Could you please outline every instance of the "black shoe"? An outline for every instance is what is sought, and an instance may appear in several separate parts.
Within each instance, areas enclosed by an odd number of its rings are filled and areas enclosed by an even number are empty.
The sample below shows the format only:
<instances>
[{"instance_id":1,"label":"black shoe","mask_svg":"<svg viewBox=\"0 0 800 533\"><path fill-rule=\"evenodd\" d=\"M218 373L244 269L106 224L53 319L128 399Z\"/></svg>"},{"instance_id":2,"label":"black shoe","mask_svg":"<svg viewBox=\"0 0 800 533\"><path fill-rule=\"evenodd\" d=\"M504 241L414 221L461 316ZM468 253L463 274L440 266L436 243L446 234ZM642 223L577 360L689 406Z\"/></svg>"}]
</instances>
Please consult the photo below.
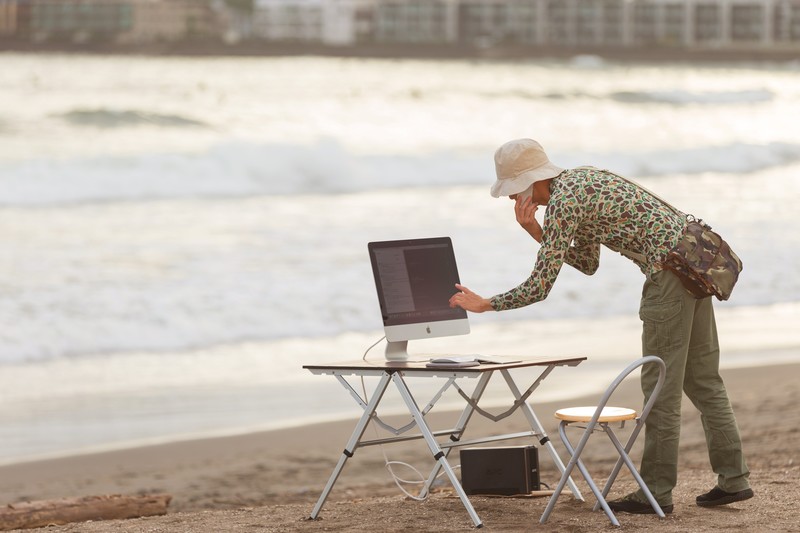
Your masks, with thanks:
<instances>
[{"instance_id":1,"label":"black shoe","mask_svg":"<svg viewBox=\"0 0 800 533\"><path fill-rule=\"evenodd\" d=\"M729 493L724 491L718 487L714 487L711 491L701 495L696 498L697 505L703 507L711 507L723 505L746 500L751 498L755 495L753 491L750 487L741 491Z\"/></svg>"},{"instance_id":2,"label":"black shoe","mask_svg":"<svg viewBox=\"0 0 800 533\"><path fill-rule=\"evenodd\" d=\"M658 514L649 503L642 503L635 499L630 495L629 495L619 499L610 501L608 503L612 511L617 512L624 512L634 514ZM668 505L660 505L662 510L666 514L671 514L673 511L673 504Z\"/></svg>"}]
</instances>

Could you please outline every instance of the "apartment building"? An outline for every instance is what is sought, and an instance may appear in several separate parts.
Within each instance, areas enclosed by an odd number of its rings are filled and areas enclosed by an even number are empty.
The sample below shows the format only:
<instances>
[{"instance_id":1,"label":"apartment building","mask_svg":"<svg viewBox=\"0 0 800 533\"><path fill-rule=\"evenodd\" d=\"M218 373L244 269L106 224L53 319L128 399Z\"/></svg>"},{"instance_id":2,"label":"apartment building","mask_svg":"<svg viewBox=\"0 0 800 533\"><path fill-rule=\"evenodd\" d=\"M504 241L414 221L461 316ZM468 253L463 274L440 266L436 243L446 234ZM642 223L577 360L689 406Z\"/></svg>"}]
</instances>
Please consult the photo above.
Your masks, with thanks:
<instances>
[{"instance_id":1,"label":"apartment building","mask_svg":"<svg viewBox=\"0 0 800 533\"><path fill-rule=\"evenodd\" d=\"M800 41L798 30L800 26L800 0L682 0L640 0L632 3L634 35L632 45L643 44L694 47L735 48L765 46L781 43L787 45L797 45Z\"/></svg>"},{"instance_id":2,"label":"apartment building","mask_svg":"<svg viewBox=\"0 0 800 533\"><path fill-rule=\"evenodd\" d=\"M374 25L374 41L382 43L426 44L438 44L453 43L457 41L457 16L459 4L456 0L382 0L375 6Z\"/></svg>"},{"instance_id":3,"label":"apartment building","mask_svg":"<svg viewBox=\"0 0 800 533\"><path fill-rule=\"evenodd\" d=\"M543 41L546 28L544 24L544 4L536 0L522 0L518 2L469 0L460 2L458 6L458 16L457 29L459 42L480 47L488 46L498 43L521 44L535 44Z\"/></svg>"},{"instance_id":4,"label":"apartment building","mask_svg":"<svg viewBox=\"0 0 800 533\"><path fill-rule=\"evenodd\" d=\"M257 0L254 9L251 33L252 37L274 41L308 43L316 43L335 46L350 45L372 39L373 31L373 18L378 0Z\"/></svg>"},{"instance_id":5,"label":"apartment building","mask_svg":"<svg viewBox=\"0 0 800 533\"><path fill-rule=\"evenodd\" d=\"M800 0L259 0L256 36L263 39L347 45L360 42L422 44L454 44L484 47L504 44L538 46L626 46L733 48L770 46L777 44L796 46L800 43Z\"/></svg>"},{"instance_id":6,"label":"apartment building","mask_svg":"<svg viewBox=\"0 0 800 533\"><path fill-rule=\"evenodd\" d=\"M59 40L81 41L114 39L120 33L131 30L132 24L132 7L129 2L121 0L31 0L29 26L33 39L39 41L54 39Z\"/></svg>"},{"instance_id":7,"label":"apartment building","mask_svg":"<svg viewBox=\"0 0 800 533\"><path fill-rule=\"evenodd\" d=\"M193 0L126 0L132 7L132 20L130 28L118 36L118 42L125 44L136 44L179 41L193 38L214 37L220 36L223 30L221 19L210 3L201 1Z\"/></svg>"},{"instance_id":8,"label":"apartment building","mask_svg":"<svg viewBox=\"0 0 800 533\"><path fill-rule=\"evenodd\" d=\"M37 42L51 41L88 42L143 43L180 40L197 36L218 36L222 32L212 3L204 0L0 0L0 36L28 39Z\"/></svg>"},{"instance_id":9,"label":"apartment building","mask_svg":"<svg viewBox=\"0 0 800 533\"><path fill-rule=\"evenodd\" d=\"M14 0L0 0L0 38L12 36L17 33L18 25L18 3Z\"/></svg>"},{"instance_id":10,"label":"apartment building","mask_svg":"<svg viewBox=\"0 0 800 533\"><path fill-rule=\"evenodd\" d=\"M558 46L621 46L734 47L768 45L778 43L797 43L800 24L800 0L460 0L458 7L458 42L486 45L501 43Z\"/></svg>"},{"instance_id":11,"label":"apartment building","mask_svg":"<svg viewBox=\"0 0 800 533\"><path fill-rule=\"evenodd\" d=\"M478 48L508 45L560 47L665 47L719 49L800 48L800 0L255 0L252 16L228 9L224 0L0 0L0 37L40 40L107 41L134 44L207 37L236 42L244 38L274 42L288 42L340 46L349 46L361 43L468 46Z\"/></svg>"}]
</instances>

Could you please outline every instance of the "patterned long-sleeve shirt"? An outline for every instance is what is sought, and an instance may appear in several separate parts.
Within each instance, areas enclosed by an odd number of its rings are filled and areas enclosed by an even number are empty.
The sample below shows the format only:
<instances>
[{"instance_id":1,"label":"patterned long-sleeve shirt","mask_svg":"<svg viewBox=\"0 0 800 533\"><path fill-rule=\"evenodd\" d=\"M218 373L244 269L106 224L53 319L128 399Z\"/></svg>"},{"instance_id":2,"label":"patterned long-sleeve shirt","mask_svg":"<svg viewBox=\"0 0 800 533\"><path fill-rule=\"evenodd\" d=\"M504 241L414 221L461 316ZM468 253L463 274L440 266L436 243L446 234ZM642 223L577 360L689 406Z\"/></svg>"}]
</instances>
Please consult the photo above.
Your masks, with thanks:
<instances>
[{"instance_id":1,"label":"patterned long-sleeve shirt","mask_svg":"<svg viewBox=\"0 0 800 533\"><path fill-rule=\"evenodd\" d=\"M686 216L675 212L646 191L610 172L589 167L582 167L564 171L550 183L550 197L545 212L541 245L534 268L529 278L514 289L491 297L491 306L498 311L523 307L545 299L549 293L564 262L589 276L598 269L601 243L615 250L624 250L645 256L643 261L634 260L645 274L661 270L660 263L680 238L686 222Z\"/></svg>"}]
</instances>

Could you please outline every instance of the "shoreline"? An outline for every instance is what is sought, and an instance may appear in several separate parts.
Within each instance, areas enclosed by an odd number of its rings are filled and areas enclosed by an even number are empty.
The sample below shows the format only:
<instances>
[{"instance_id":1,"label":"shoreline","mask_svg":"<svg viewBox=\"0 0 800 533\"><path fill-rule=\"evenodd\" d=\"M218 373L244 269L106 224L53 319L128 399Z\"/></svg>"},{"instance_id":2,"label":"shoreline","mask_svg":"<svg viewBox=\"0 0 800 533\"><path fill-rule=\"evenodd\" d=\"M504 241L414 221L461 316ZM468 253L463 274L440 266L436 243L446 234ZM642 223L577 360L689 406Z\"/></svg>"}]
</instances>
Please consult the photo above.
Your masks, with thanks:
<instances>
[{"instance_id":1,"label":"shoreline","mask_svg":"<svg viewBox=\"0 0 800 533\"><path fill-rule=\"evenodd\" d=\"M171 356L167 365L156 355L134 353L126 357L88 358L75 367L74 361L52 360L19 367L16 372L6 375L7 399L20 404L19 408L36 409L38 421L17 424L19 432L30 424L57 423L72 428L73 437L44 446L33 440L34 448L22 448L8 431L0 462L3 466L202 439L239 436L300 427L329 420L344 421L358 415L358 407L334 380L315 379L298 365L286 377L294 380L290 386L279 386L272 380L250 382L242 376L235 361L246 361L257 375L268 376L274 369L268 359L251 355L269 352L292 353L294 340L286 343L245 349L246 355L232 358L230 350L225 348L198 354L191 351ZM581 395L575 384L599 393L628 359L626 355L640 351L640 320L628 314L601 318L587 317L575 319L553 318L523 324L501 321L475 325L470 335L428 340L416 347L418 352L519 354L533 326L537 332L537 347L529 355L556 353L591 356L574 370L554 372L535 393L540 401L569 400ZM791 327L798 307L794 302L760 307L734 307L718 309L723 369L800 363L800 335ZM303 360L321 362L340 360L330 354L352 352L354 347L372 340L372 332L321 339L319 346L303 352ZM107 433L91 419L84 406L115 401L119 412L102 411L102 416L113 425L128 419L136 423L139 430L123 434ZM47 376L60 376L47 390L62 400L59 405L43 403L44 397L15 395L15 383L41 382ZM297 387L310 387L308 395L301 395L276 416L267 416L244 405L280 406L280 399L296 393ZM125 389L104 388L97 393L70 386L89 374L110 383L129 383ZM220 378L209 381L192 378L192 366L215 367ZM382 412L388 414L405 411L400 398L392 397L384 401ZM490 387L481 403L490 407L508 391ZM438 386L419 383L417 393L433 395ZM577 327L593 340L590 348L583 338L568 335ZM453 408L453 396L447 395L436 409ZM231 407L210 409L207 396ZM208 411L205 424L197 424L195 418ZM46 438L41 429L29 435L41 439ZM323 406L318 399L331 395ZM141 394L148 397L143 405Z\"/></svg>"},{"instance_id":2,"label":"shoreline","mask_svg":"<svg viewBox=\"0 0 800 533\"><path fill-rule=\"evenodd\" d=\"M68 450L48 452L0 460L0 473L2 468L34 463L68 460L79 457L88 457L100 454L124 453L131 450L164 446L179 446L190 442L243 438L259 435L268 435L273 433L288 432L330 424L353 424L358 414L357 406L351 402L350 409L329 416L321 415L307 416L297 419L269 424L254 424L203 431L190 432L112 442ZM734 371L745 371L749 369L769 367L800 366L800 362L796 362L796 352L794 348L776 348L772 347L755 353L750 350L733 353L726 365L724 360L721 372ZM545 389L538 391L540 398L544 397L543 405L553 405L574 402L582 399L591 400L594 395L576 391L570 394L562 393L557 394L558 398L554 400L552 392ZM405 412L401 405L388 403L383 411L389 418ZM502 407L496 393L485 395L482 402L485 407ZM563 382L573 382L571 372L555 378ZM440 412L455 412L444 402L440 406ZM605 385L596 385L594 392L597 396L604 390ZM345 396L344 391L337 390L341 395ZM546 379L545 385L551 385ZM579 380L586 386L587 382Z\"/></svg>"},{"instance_id":3,"label":"shoreline","mask_svg":"<svg viewBox=\"0 0 800 533\"><path fill-rule=\"evenodd\" d=\"M800 49L788 47L759 48L737 47L724 48L706 47L688 48L672 47L553 46L496 45L487 47L464 46L455 44L361 44L337 46L311 44L252 41L228 44L217 41L198 41L136 45L126 45L103 43L77 43L61 42L37 43L15 40L0 41L0 53L51 53L128 56L137 55L160 57L282 57L315 56L335 58L368 59L500 61L541 60L564 61L580 56L598 57L605 61L625 63L653 62L658 63L709 63L732 64L774 62L779 63L795 63L800 61Z\"/></svg>"},{"instance_id":4,"label":"shoreline","mask_svg":"<svg viewBox=\"0 0 800 533\"><path fill-rule=\"evenodd\" d=\"M360 353L378 333L371 332L322 338L312 342L295 340L263 345L225 346L200 352L152 353L70 360L58 359L17 367L0 375L5 403L0 466L131 449L139 447L220 437L235 437L272 430L297 428L322 421L348 421L361 414L357 405L336 380L312 375L300 367L303 362L325 363L343 360L342 353ZM599 394L640 348L641 325L638 318L630 314L603 318L558 319L476 324L470 335L428 340L415 346L416 352L548 355L590 355L584 363L572 369L556 369L535 392L536 402L570 401L585 392ZM799 306L793 303L768 306L719 308L718 315L723 369L800 363L800 333L793 327ZM504 401L508 392L501 380L492 380L481 403L488 408ZM401 397L391 392L382 403L381 415L405 412ZM413 386L420 400L432 397L442 384L426 379ZM434 411L461 407L460 401L451 388ZM281 354L281 365L262 354ZM532 330L536 335L536 346L528 345ZM580 337L570 334L577 329L584 333ZM251 370L242 374L242 364Z\"/></svg>"},{"instance_id":5,"label":"shoreline","mask_svg":"<svg viewBox=\"0 0 800 533\"><path fill-rule=\"evenodd\" d=\"M316 465L294 482L287 478L283 491L308 498L321 489L355 422L354 418L295 427L217 437L208 437L9 464L0 466L0 503L12 503L17 501L109 493L137 492L158 490L172 493L176 510L197 510L221 507L216 503L193 493L207 489L198 485L200 479L222 479L221 472L241 471L262 472L267 479L271 469L281 470L287 463L312 462ZM744 405L759 411L759 396L773 396L781 387L793 389L794 397L799 387L785 377L799 374L800 363L721 370L738 417ZM356 461L337 486L339 495L347 492L347 487L376 483L376 478L385 478L374 462L380 460L374 449L366 448L358 454L372 457L363 465ZM551 437L558 435L552 412L561 407L592 404L600 394L578 396L571 400L535 404L535 393L531 402ZM616 401L637 408L642 402L636 375L624 382L615 397ZM469 427L483 431L505 431L520 423L503 420L494 425L486 419L479 418ZM433 426L458 414L451 411L434 412L428 414ZM688 440L682 438L682 447L693 438L702 440L702 432L695 428ZM401 452L401 458L420 452L418 442L415 451L414 446ZM378 491L392 494L396 488L391 484ZM684 398L684 410L687 414L695 408ZM759 447L750 437L748 449L752 452ZM388 416L390 420L401 422L406 417Z\"/></svg>"}]
</instances>

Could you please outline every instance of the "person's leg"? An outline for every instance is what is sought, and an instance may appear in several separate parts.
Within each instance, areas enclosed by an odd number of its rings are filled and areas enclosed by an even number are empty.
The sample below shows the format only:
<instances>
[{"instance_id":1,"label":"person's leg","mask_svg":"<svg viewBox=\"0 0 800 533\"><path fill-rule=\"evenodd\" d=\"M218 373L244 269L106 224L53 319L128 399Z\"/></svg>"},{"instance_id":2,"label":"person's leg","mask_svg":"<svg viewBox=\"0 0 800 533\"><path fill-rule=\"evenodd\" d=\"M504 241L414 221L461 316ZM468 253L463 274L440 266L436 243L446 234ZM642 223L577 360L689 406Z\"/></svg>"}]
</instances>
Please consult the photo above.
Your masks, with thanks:
<instances>
[{"instance_id":1,"label":"person's leg","mask_svg":"<svg viewBox=\"0 0 800 533\"><path fill-rule=\"evenodd\" d=\"M677 482L677 469L680 431L681 407L685 368L690 341L695 299L685 291L679 280L671 272L663 271L651 276L644 286L639 316L643 320L642 355L658 355L666 363L666 381L646 421L644 449L640 472L645 482L659 504L663 506L672 504L672 491ZM656 365L645 365L642 370L641 383L646 403L654 389L659 375ZM636 499L645 502L644 495L639 491L636 495Z\"/></svg>"},{"instance_id":2,"label":"person's leg","mask_svg":"<svg viewBox=\"0 0 800 533\"><path fill-rule=\"evenodd\" d=\"M701 413L701 419L705 434L711 467L718 476L717 486L727 493L735 493L749 488L749 472L744 459L741 440L736 420L722 379L719 374L719 347L713 307L711 297L696 301L695 308L695 317L691 334L684 381L684 390L688 397Z\"/></svg>"}]
</instances>

